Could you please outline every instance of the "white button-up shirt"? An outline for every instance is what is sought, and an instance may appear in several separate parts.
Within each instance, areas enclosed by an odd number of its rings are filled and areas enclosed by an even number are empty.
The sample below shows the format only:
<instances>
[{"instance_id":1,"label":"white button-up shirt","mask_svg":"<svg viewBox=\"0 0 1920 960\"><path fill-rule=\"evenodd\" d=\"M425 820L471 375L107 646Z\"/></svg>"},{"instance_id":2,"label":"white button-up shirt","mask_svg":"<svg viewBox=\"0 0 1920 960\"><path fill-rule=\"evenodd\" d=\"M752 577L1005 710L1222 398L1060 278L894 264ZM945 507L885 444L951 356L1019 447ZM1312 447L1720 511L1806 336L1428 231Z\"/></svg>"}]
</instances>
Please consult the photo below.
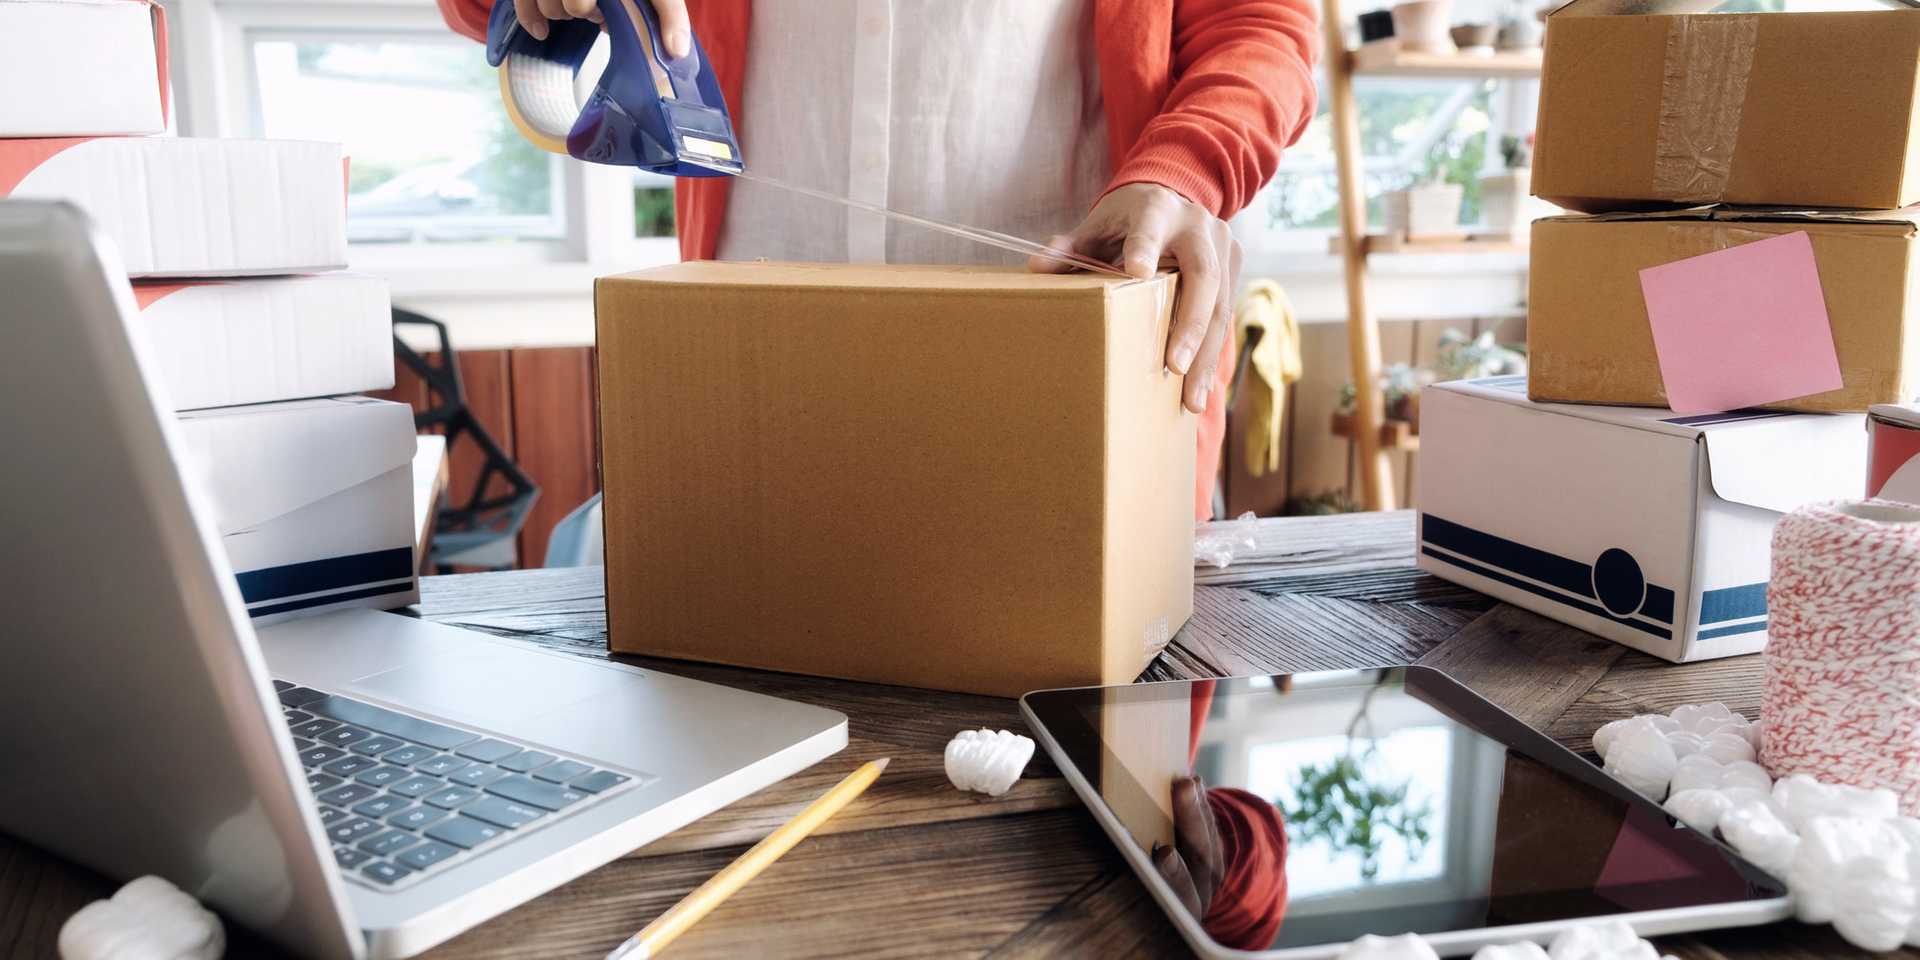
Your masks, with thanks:
<instances>
[{"instance_id":1,"label":"white button-up shirt","mask_svg":"<svg viewBox=\"0 0 1920 960\"><path fill-rule=\"evenodd\" d=\"M758 0L752 14L738 134L751 172L913 214L1041 240L1074 228L1100 194L1110 170L1091 19L1092 0ZM735 180L719 242L720 258L913 263L1019 263L1023 256L749 180Z\"/></svg>"}]
</instances>

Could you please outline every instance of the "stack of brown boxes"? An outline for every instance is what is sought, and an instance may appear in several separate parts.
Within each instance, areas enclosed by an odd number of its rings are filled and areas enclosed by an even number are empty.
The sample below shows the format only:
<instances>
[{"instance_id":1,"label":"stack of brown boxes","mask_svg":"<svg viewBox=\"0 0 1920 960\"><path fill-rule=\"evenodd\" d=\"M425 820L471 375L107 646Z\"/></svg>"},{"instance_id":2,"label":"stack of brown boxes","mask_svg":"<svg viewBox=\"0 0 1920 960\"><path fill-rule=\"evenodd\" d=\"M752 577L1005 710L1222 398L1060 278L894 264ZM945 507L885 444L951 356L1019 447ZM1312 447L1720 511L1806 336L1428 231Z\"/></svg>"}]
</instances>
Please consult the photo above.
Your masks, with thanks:
<instances>
[{"instance_id":1,"label":"stack of brown boxes","mask_svg":"<svg viewBox=\"0 0 1920 960\"><path fill-rule=\"evenodd\" d=\"M1858 412L1875 403L1909 401L1920 395L1920 207L1920 131L1920 9L1823 13L1616 14L1624 0L1576 0L1550 17L1532 186L1537 195L1584 214L1546 219L1534 224L1529 332L1531 399L1666 407L1667 401L1639 277L1646 268L1800 230L1812 241L1842 376L1842 388L1768 404L1779 409Z\"/></svg>"}]
</instances>

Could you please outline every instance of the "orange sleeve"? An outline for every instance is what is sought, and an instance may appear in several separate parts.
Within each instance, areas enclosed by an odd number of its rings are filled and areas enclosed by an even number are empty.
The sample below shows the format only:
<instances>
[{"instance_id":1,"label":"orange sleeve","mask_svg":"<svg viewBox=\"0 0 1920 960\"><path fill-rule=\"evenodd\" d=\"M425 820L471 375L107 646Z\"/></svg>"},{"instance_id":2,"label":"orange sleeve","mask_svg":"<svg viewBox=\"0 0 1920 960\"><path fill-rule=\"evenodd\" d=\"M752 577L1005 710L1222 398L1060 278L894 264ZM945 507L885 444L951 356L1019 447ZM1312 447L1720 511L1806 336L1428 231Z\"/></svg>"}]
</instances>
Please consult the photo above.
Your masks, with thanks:
<instances>
[{"instance_id":1,"label":"orange sleeve","mask_svg":"<svg viewBox=\"0 0 1920 960\"><path fill-rule=\"evenodd\" d=\"M486 0L436 0L446 24L455 32L485 44L492 3Z\"/></svg>"},{"instance_id":2,"label":"orange sleeve","mask_svg":"<svg viewBox=\"0 0 1920 960\"><path fill-rule=\"evenodd\" d=\"M1296 141L1314 115L1316 94L1312 69L1317 55L1317 15L1312 0L1173 0L1172 86L1159 113L1147 123L1136 143L1119 164L1108 190L1132 182L1158 182L1225 219L1244 208L1275 174L1282 149Z\"/></svg>"}]
</instances>

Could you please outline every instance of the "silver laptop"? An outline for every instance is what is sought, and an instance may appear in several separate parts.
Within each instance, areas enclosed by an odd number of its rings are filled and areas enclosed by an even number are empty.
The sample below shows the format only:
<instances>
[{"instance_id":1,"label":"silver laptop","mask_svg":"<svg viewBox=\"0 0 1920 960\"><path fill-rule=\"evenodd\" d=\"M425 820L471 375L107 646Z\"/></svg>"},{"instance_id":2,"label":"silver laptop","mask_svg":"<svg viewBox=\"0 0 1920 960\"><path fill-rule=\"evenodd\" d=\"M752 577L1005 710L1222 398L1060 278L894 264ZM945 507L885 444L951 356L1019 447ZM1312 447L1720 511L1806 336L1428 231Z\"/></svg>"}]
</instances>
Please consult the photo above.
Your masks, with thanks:
<instances>
[{"instance_id":1,"label":"silver laptop","mask_svg":"<svg viewBox=\"0 0 1920 960\"><path fill-rule=\"evenodd\" d=\"M409 956L839 751L847 741L842 714L623 665L573 657L393 614L354 610L254 629L198 491L180 472L169 418L147 381L132 294L115 251L73 206L0 199L0 584L0 830L119 879L157 873L285 948L314 957Z\"/></svg>"}]
</instances>

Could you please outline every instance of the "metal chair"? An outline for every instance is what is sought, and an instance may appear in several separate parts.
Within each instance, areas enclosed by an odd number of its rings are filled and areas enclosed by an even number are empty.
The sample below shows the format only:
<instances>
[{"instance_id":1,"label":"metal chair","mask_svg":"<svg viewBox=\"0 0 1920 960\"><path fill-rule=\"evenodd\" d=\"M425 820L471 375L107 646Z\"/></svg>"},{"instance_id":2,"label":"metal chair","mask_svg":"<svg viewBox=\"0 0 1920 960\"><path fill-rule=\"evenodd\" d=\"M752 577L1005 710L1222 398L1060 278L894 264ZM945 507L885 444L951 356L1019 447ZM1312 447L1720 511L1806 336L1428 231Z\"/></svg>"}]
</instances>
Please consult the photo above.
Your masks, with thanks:
<instances>
[{"instance_id":1,"label":"metal chair","mask_svg":"<svg viewBox=\"0 0 1920 960\"><path fill-rule=\"evenodd\" d=\"M515 540L539 494L538 486L513 462L468 408L456 358L445 324L411 311L395 308L392 313L395 328L405 325L432 328L439 344L439 363L430 363L395 334L395 356L427 384L429 408L415 414L416 429L438 428L445 435L450 458L463 438L477 447L486 458L471 491L462 502L455 491L450 489L436 517L430 559L437 572L448 573L456 566L500 570L515 567ZM509 487L506 493L490 497L487 493L497 477Z\"/></svg>"}]
</instances>

